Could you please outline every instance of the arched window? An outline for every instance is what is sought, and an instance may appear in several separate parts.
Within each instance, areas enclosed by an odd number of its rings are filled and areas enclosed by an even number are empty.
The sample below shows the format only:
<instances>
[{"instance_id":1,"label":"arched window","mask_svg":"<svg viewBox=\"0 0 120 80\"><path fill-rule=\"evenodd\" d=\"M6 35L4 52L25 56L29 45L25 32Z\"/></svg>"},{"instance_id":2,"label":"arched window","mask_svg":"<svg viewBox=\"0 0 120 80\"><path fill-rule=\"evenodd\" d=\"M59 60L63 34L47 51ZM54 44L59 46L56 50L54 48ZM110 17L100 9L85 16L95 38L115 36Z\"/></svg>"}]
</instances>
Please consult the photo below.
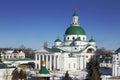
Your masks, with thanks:
<instances>
[{"instance_id":1,"label":"arched window","mask_svg":"<svg viewBox=\"0 0 120 80\"><path fill-rule=\"evenodd\" d=\"M75 37L71 38L74 40L75 40Z\"/></svg>"},{"instance_id":2,"label":"arched window","mask_svg":"<svg viewBox=\"0 0 120 80\"><path fill-rule=\"evenodd\" d=\"M83 37L83 41L85 41L85 37Z\"/></svg>"},{"instance_id":3,"label":"arched window","mask_svg":"<svg viewBox=\"0 0 120 80\"><path fill-rule=\"evenodd\" d=\"M69 37L67 37L67 40L69 40Z\"/></svg>"}]
</instances>

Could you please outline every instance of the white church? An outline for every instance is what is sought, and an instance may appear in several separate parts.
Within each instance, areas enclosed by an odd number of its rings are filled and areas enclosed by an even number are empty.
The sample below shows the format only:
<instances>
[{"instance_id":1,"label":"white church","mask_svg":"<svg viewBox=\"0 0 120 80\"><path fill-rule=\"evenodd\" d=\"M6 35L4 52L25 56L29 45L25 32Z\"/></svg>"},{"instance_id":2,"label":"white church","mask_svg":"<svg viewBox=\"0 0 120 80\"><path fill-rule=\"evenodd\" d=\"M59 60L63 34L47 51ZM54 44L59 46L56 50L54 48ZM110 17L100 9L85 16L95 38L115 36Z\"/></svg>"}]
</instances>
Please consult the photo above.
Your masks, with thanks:
<instances>
[{"instance_id":1,"label":"white church","mask_svg":"<svg viewBox=\"0 0 120 80\"><path fill-rule=\"evenodd\" d=\"M89 61L92 56L95 55L96 48L96 44L95 40L91 37L91 39L87 41L87 37L86 33L82 27L81 26L78 20L79 18L79 17L76 12L76 10L74 10L74 13L72 17L72 22L68 28L66 30L64 35L64 39L63 41L59 39L59 37L54 41L54 45L51 47L45 46L41 48L42 49L36 51L35 58L35 68L40 69L41 69L42 65L42 61L46 60L46 68L51 71L56 70L64 71L68 70L69 71L82 70L86 68L86 65Z\"/></svg>"}]
</instances>

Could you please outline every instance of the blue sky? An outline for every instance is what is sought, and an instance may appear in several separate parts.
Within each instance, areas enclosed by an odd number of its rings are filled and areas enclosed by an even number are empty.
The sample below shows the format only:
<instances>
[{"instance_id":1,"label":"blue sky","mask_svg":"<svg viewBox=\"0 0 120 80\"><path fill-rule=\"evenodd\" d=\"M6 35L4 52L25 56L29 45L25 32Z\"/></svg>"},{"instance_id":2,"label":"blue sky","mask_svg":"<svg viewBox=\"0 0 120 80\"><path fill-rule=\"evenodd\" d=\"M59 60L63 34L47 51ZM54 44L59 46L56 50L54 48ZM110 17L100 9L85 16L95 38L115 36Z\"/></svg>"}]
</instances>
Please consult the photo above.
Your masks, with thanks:
<instances>
[{"instance_id":1,"label":"blue sky","mask_svg":"<svg viewBox=\"0 0 120 80\"><path fill-rule=\"evenodd\" d=\"M28 47L35 49L39 49L42 45L46 40L51 47L58 35L63 41L63 37L66 29L69 27L72 20L72 16L74 11L74 7L77 7L77 13L79 16L79 21L82 27L83 27L87 34L87 39L88 41L92 35L96 41L98 47L104 47L107 49L114 50L120 47L120 36L119 38L120 32L120 0L0 0L0 47L19 47L20 45L24 45Z\"/></svg>"}]
</instances>

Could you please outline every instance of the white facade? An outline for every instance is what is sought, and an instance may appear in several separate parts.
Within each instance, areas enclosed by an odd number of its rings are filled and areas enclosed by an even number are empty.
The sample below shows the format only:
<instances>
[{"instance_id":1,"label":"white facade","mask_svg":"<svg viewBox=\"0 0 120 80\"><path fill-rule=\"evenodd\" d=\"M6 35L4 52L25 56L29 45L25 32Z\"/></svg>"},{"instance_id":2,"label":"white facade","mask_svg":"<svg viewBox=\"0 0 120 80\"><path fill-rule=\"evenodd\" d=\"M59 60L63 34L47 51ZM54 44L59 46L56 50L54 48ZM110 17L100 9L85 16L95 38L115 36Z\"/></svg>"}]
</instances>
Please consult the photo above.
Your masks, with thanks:
<instances>
[{"instance_id":1,"label":"white facade","mask_svg":"<svg viewBox=\"0 0 120 80\"><path fill-rule=\"evenodd\" d=\"M35 66L36 68L41 69L42 64L41 63L44 59L46 62L46 68L50 70L57 70L64 71L68 70L70 71L81 70L86 68L86 65L89 61L92 56L94 56L96 49L96 45L95 40L94 41L92 37L89 41L87 41L87 37L85 32L81 27L78 21L78 17L79 18L76 13L76 10L73 15L73 17L72 24L68 28L65 33L64 37L64 41L62 41L58 38L55 40L54 45L54 46L50 48L46 46L42 47L40 50L36 51L35 58L36 65Z\"/></svg>"},{"instance_id":2,"label":"white facade","mask_svg":"<svg viewBox=\"0 0 120 80\"><path fill-rule=\"evenodd\" d=\"M19 50L6 50L8 51L1 52L2 59L3 61L9 59L25 59L25 53L23 51Z\"/></svg>"},{"instance_id":3,"label":"white facade","mask_svg":"<svg viewBox=\"0 0 120 80\"><path fill-rule=\"evenodd\" d=\"M113 54L112 67L112 76L120 76L120 53L116 53L118 54Z\"/></svg>"}]
</instances>

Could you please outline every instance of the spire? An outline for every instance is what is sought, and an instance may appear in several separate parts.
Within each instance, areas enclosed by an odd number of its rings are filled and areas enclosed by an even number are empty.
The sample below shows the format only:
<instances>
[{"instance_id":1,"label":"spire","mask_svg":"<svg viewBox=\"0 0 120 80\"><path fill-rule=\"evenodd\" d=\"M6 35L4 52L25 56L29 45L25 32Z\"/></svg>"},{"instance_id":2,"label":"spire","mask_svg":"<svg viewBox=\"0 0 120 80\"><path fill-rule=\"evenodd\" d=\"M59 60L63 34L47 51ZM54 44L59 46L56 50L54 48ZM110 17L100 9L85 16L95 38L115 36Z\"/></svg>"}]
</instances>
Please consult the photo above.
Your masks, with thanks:
<instances>
[{"instance_id":1,"label":"spire","mask_svg":"<svg viewBox=\"0 0 120 80\"><path fill-rule=\"evenodd\" d=\"M76 6L74 9L73 19L72 24L73 25L79 25L78 18L79 18L76 12L77 10Z\"/></svg>"},{"instance_id":2,"label":"spire","mask_svg":"<svg viewBox=\"0 0 120 80\"><path fill-rule=\"evenodd\" d=\"M73 17L74 16L78 16L76 13L77 9L75 6L74 11Z\"/></svg>"}]
</instances>

